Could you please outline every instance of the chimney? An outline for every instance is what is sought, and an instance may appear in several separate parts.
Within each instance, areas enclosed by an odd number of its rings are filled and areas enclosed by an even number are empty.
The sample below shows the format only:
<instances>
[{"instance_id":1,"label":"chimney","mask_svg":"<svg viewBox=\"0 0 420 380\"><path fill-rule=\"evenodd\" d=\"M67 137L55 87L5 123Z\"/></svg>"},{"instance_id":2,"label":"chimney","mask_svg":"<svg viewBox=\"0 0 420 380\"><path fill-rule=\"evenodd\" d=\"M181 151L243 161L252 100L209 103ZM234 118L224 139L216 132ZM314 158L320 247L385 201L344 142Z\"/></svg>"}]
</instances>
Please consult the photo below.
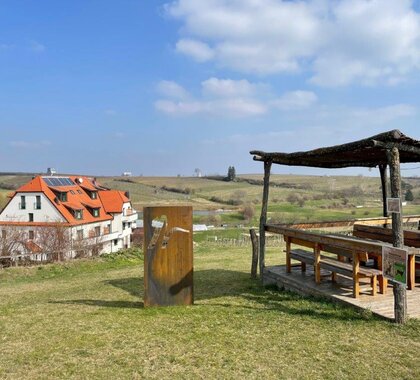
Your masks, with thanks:
<instances>
[{"instance_id":1,"label":"chimney","mask_svg":"<svg viewBox=\"0 0 420 380\"><path fill-rule=\"evenodd\" d=\"M125 196L129 199L130 199L130 195L129 191L125 191Z\"/></svg>"}]
</instances>

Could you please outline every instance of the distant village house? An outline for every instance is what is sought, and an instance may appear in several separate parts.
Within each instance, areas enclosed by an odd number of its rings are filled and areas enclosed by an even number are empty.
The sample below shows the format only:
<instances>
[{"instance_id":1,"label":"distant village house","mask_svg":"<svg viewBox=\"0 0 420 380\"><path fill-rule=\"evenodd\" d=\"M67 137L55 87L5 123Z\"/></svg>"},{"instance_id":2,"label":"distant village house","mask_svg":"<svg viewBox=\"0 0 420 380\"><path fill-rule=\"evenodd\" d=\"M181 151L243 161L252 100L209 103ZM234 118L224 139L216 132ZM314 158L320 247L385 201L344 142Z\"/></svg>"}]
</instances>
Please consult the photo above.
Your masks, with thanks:
<instances>
[{"instance_id":1,"label":"distant village house","mask_svg":"<svg viewBox=\"0 0 420 380\"><path fill-rule=\"evenodd\" d=\"M10 199L0 215L0 256L24 255L29 254L33 260L48 260L81 257L114 252L131 246L131 235L137 219L137 212L133 209L128 193L103 187L92 178L71 176L62 177L54 176L37 176L11 194Z\"/></svg>"}]
</instances>

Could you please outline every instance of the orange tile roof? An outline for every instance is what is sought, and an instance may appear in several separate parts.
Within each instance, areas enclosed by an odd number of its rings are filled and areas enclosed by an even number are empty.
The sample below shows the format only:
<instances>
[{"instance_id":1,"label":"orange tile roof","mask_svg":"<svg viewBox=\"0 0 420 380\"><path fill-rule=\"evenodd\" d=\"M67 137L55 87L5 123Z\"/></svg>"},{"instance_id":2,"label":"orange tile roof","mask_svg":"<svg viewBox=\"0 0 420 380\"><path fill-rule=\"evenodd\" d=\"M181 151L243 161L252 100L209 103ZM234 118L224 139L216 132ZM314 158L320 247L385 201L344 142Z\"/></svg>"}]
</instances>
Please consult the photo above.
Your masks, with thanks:
<instances>
[{"instance_id":1,"label":"orange tile roof","mask_svg":"<svg viewBox=\"0 0 420 380\"><path fill-rule=\"evenodd\" d=\"M77 176L67 176L74 182L74 186L49 186L44 180L42 176L38 176L16 190L15 194L29 192L42 192L60 213L69 225L78 225L104 221L112 220L113 216L109 213L121 213L123 204L130 201L122 191L112 190L106 190L90 178ZM0 224L27 225L36 225L36 222L0 222ZM83 219L76 219L71 211L72 210L83 210ZM60 201L57 196L57 192L67 192L67 202ZM94 191L98 191L98 199L91 199L85 190ZM95 208L99 208L99 217L94 217L87 208L91 209ZM78 179L82 177L82 183L80 184ZM44 177L47 178L55 178L53 177ZM47 225L52 223L45 223Z\"/></svg>"},{"instance_id":2,"label":"orange tile roof","mask_svg":"<svg viewBox=\"0 0 420 380\"><path fill-rule=\"evenodd\" d=\"M116 190L106 190L104 191L99 191L98 194L106 212L109 213L115 213L122 212L123 204L131 201L125 196L124 192Z\"/></svg>"}]
</instances>

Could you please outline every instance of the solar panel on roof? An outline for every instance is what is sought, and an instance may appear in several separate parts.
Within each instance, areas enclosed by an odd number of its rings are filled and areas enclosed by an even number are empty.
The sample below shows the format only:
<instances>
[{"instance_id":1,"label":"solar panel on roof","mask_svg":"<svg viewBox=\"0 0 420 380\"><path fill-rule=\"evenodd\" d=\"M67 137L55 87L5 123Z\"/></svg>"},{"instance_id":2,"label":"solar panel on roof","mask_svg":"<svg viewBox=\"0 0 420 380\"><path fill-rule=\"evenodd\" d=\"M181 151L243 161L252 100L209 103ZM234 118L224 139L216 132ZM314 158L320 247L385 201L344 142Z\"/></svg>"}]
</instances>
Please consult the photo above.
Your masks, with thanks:
<instances>
[{"instance_id":1,"label":"solar panel on roof","mask_svg":"<svg viewBox=\"0 0 420 380\"><path fill-rule=\"evenodd\" d=\"M73 181L70 178L66 177L43 177L43 179L48 186L56 187L65 186L73 186L75 185Z\"/></svg>"},{"instance_id":2,"label":"solar panel on roof","mask_svg":"<svg viewBox=\"0 0 420 380\"><path fill-rule=\"evenodd\" d=\"M52 186L51 181L50 183L50 178L43 178L43 179L46 183L48 186Z\"/></svg>"}]
</instances>

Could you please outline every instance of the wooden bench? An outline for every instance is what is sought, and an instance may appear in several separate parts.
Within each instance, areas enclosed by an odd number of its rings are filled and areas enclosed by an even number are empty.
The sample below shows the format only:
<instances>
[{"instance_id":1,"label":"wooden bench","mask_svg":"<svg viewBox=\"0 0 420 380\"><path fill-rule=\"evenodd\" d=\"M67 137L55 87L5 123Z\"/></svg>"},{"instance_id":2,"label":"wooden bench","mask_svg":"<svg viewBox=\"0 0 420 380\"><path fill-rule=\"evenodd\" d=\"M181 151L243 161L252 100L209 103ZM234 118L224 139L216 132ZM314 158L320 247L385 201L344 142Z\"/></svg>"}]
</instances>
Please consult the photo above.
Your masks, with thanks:
<instances>
[{"instance_id":1,"label":"wooden bench","mask_svg":"<svg viewBox=\"0 0 420 380\"><path fill-rule=\"evenodd\" d=\"M360 286L358 282L359 277L366 277L371 279L372 295L374 296L377 294L378 276L382 275L382 271L376 269L359 266L357 272L355 272L354 264L336 260L331 258L321 257L320 264L320 268L328 270L332 272L332 278L334 282L336 279L335 277L337 273L355 278L356 275L356 280L354 284L353 289L354 297L357 298L359 294L360 290Z\"/></svg>"}]
</instances>

